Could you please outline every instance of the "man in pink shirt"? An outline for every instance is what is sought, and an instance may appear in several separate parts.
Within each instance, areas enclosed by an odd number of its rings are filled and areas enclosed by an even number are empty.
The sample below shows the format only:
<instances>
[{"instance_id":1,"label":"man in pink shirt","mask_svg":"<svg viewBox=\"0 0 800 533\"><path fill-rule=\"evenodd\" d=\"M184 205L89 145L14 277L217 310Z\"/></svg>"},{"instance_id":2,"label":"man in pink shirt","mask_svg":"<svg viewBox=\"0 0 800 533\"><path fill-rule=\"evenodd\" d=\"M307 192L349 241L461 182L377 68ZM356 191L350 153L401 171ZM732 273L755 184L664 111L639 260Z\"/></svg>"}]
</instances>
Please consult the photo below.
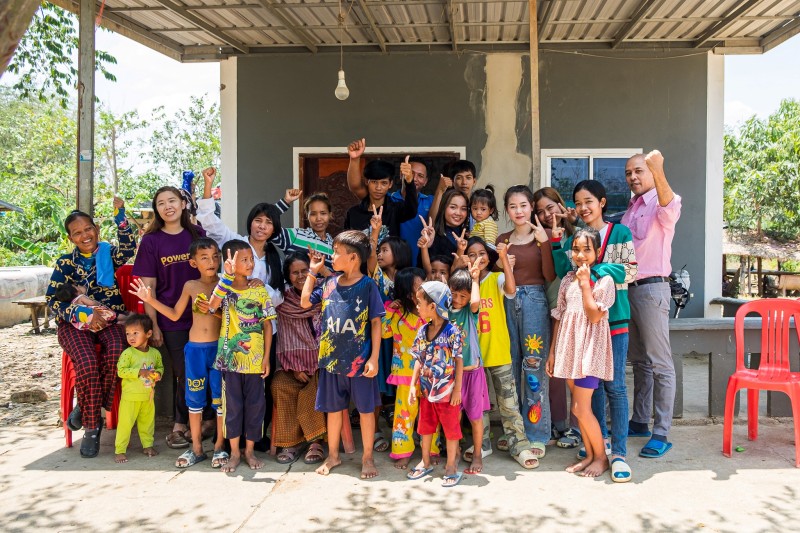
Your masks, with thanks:
<instances>
[{"instance_id":1,"label":"man in pink shirt","mask_svg":"<svg viewBox=\"0 0 800 533\"><path fill-rule=\"evenodd\" d=\"M628 292L631 310L628 357L633 367L634 381L634 397L632 418L629 424L629 436L651 437L640 453L641 457L652 458L661 457L672 448L668 435L671 425L676 389L676 379L669 338L670 287L668 277L671 271L671 245L681 208L681 198L672 191L664 171L664 158L657 149L646 155L638 154L627 160L625 171L626 180L634 196L621 222L631 229L639 268L636 281L630 284ZM652 434L649 429L650 415L655 412Z\"/></svg>"}]
</instances>

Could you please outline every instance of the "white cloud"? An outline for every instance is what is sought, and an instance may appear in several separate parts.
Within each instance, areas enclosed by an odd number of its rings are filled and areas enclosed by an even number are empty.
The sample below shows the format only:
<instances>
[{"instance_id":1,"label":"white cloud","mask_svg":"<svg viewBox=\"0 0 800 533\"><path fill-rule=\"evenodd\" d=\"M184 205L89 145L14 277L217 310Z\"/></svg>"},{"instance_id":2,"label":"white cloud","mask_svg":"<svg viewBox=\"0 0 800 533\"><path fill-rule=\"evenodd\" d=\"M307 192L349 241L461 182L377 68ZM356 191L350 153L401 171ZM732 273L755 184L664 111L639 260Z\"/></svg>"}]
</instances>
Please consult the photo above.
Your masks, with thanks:
<instances>
[{"instance_id":1,"label":"white cloud","mask_svg":"<svg viewBox=\"0 0 800 533\"><path fill-rule=\"evenodd\" d=\"M726 101L724 107L724 122L726 126L734 127L740 124L754 115L758 115L757 111L743 102L738 100L731 101Z\"/></svg>"}]
</instances>

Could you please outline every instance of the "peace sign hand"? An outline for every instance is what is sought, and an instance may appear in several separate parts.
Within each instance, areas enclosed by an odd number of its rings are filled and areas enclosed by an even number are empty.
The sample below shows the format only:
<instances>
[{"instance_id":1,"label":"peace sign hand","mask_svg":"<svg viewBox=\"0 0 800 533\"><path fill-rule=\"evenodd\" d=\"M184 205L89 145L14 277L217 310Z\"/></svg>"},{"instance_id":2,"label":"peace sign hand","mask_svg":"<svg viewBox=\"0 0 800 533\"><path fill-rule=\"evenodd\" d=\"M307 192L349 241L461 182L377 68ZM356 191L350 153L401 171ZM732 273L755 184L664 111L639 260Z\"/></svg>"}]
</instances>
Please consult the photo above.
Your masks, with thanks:
<instances>
[{"instance_id":1,"label":"peace sign hand","mask_svg":"<svg viewBox=\"0 0 800 533\"><path fill-rule=\"evenodd\" d=\"M454 232L450 232L455 240L456 245L457 255L463 255L466 249L467 245L467 240L463 238L465 237L466 227L462 231L460 237Z\"/></svg>"},{"instance_id":2,"label":"peace sign hand","mask_svg":"<svg viewBox=\"0 0 800 533\"><path fill-rule=\"evenodd\" d=\"M370 220L370 224L373 234L379 234L380 230L382 226L382 221L383 205L378 208L373 204L372 209L373 215Z\"/></svg>"},{"instance_id":3,"label":"peace sign hand","mask_svg":"<svg viewBox=\"0 0 800 533\"><path fill-rule=\"evenodd\" d=\"M409 162L410 157L411 156L407 155L404 162L400 164L400 173L406 183L412 183L413 177L411 166Z\"/></svg>"},{"instance_id":4,"label":"peace sign hand","mask_svg":"<svg viewBox=\"0 0 800 533\"><path fill-rule=\"evenodd\" d=\"M238 256L238 249L232 256L230 251L232 250L228 249L227 254L227 258L223 265L225 273L229 275L234 275L235 271L235 267Z\"/></svg>"},{"instance_id":5,"label":"peace sign hand","mask_svg":"<svg viewBox=\"0 0 800 533\"><path fill-rule=\"evenodd\" d=\"M564 228L559 225L561 220L569 217L564 206L559 204L560 212L552 214L553 219L553 223L551 231L551 235L554 240L558 240L560 241L563 236L564 232Z\"/></svg>"},{"instance_id":6,"label":"peace sign hand","mask_svg":"<svg viewBox=\"0 0 800 533\"><path fill-rule=\"evenodd\" d=\"M435 234L435 230L433 227L433 223L432 218L429 217L427 224L425 220L420 214L419 217L422 223L423 227L421 231L421 236L418 242L418 247L422 248L423 247L428 248L432 245L434 238ZM424 238L424 245L420 245L423 241Z\"/></svg>"},{"instance_id":7,"label":"peace sign hand","mask_svg":"<svg viewBox=\"0 0 800 533\"><path fill-rule=\"evenodd\" d=\"M548 236L543 226L539 220L537 215L534 215L535 224L529 221L528 224L533 231L534 236L536 240L540 243L544 243L548 241Z\"/></svg>"},{"instance_id":8,"label":"peace sign hand","mask_svg":"<svg viewBox=\"0 0 800 533\"><path fill-rule=\"evenodd\" d=\"M310 261L309 264L309 269L313 275L317 276L324 266L324 258L323 254L316 250L313 250L309 244L308 249L308 253Z\"/></svg>"},{"instance_id":9,"label":"peace sign hand","mask_svg":"<svg viewBox=\"0 0 800 533\"><path fill-rule=\"evenodd\" d=\"M474 263L470 262L468 256L464 256L466 265L471 277L474 282L480 282L480 274L482 270L483 264L483 258L477 258Z\"/></svg>"}]
</instances>

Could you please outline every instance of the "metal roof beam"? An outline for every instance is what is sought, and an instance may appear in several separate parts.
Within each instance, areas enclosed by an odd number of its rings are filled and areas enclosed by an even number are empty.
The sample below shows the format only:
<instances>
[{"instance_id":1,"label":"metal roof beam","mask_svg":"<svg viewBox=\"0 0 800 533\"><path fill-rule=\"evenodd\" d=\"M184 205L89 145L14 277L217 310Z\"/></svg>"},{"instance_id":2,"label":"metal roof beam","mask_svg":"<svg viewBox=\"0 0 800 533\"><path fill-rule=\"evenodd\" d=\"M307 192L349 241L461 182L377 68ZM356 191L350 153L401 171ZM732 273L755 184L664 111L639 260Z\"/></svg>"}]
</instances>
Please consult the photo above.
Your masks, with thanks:
<instances>
[{"instance_id":1,"label":"metal roof beam","mask_svg":"<svg viewBox=\"0 0 800 533\"><path fill-rule=\"evenodd\" d=\"M456 33L456 29L454 17L455 10L453 0L446 0L446 3L448 18L449 29L451 38L452 48L453 51L458 51L458 45Z\"/></svg>"},{"instance_id":2,"label":"metal roof beam","mask_svg":"<svg viewBox=\"0 0 800 533\"><path fill-rule=\"evenodd\" d=\"M171 0L156 0L162 5L171 11L208 33L214 36L245 54L249 53L249 47L240 41L218 30L215 26L186 9L186 7Z\"/></svg>"},{"instance_id":3,"label":"metal roof beam","mask_svg":"<svg viewBox=\"0 0 800 533\"><path fill-rule=\"evenodd\" d=\"M158 34L139 24L118 14L105 10L101 19L100 26L115 32L180 62L184 49L182 45L168 38ZM80 5L77 0L48 0L53 4L75 14L80 14Z\"/></svg>"},{"instance_id":4,"label":"metal roof beam","mask_svg":"<svg viewBox=\"0 0 800 533\"><path fill-rule=\"evenodd\" d=\"M382 34L378 28L377 24L369 9L364 0L358 0L359 6L363 12L368 22L371 31L375 37L377 41L378 45L383 53L387 53L386 42Z\"/></svg>"},{"instance_id":5,"label":"metal roof beam","mask_svg":"<svg viewBox=\"0 0 800 533\"><path fill-rule=\"evenodd\" d=\"M640 5L638 9L617 35L611 46L612 49L616 49L631 33L658 0L645 0Z\"/></svg>"},{"instance_id":6,"label":"metal roof beam","mask_svg":"<svg viewBox=\"0 0 800 533\"><path fill-rule=\"evenodd\" d=\"M318 49L316 45L312 40L309 35L284 13L277 8L278 4L273 0L258 0L259 4L266 9L282 22L290 31L300 39L307 49L313 53L317 53ZM302 7L305 7L313 4L302 4Z\"/></svg>"},{"instance_id":7,"label":"metal roof beam","mask_svg":"<svg viewBox=\"0 0 800 533\"><path fill-rule=\"evenodd\" d=\"M768 34L759 41L764 53L774 48L800 32L800 14L793 21L786 24Z\"/></svg>"},{"instance_id":8,"label":"metal roof beam","mask_svg":"<svg viewBox=\"0 0 800 533\"><path fill-rule=\"evenodd\" d=\"M544 32L545 27L549 24L554 10L553 8L554 0L544 0L547 2L544 10L542 18L538 25L537 32L539 43L542 40Z\"/></svg>"},{"instance_id":9,"label":"metal roof beam","mask_svg":"<svg viewBox=\"0 0 800 533\"><path fill-rule=\"evenodd\" d=\"M702 34L694 43L694 47L698 48L704 45L708 42L712 40L714 36L723 31L739 20L738 19L762 0L745 0L741 3L718 23L713 25Z\"/></svg>"}]
</instances>

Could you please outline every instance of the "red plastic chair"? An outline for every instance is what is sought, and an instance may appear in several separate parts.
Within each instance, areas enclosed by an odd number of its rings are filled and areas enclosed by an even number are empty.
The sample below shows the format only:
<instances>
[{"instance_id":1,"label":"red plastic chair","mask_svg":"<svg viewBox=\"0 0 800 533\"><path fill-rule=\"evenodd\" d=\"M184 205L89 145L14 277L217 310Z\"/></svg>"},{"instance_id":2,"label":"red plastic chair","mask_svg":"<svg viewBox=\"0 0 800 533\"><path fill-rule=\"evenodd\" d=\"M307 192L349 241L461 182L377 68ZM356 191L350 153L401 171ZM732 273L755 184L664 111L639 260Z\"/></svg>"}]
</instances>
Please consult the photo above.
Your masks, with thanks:
<instances>
[{"instance_id":1,"label":"red plastic chair","mask_svg":"<svg viewBox=\"0 0 800 533\"><path fill-rule=\"evenodd\" d=\"M765 390L785 392L790 397L795 427L796 466L800 468L800 373L790 371L790 319L794 319L794 325L800 342L800 302L794 300L778 299L763 299L744 304L737 311L734 322L736 346L736 371L729 379L727 390L723 430L723 454L727 457L731 456L732 448L733 416L736 394L741 389L747 389L747 401L748 439L756 441L758 434L759 390ZM744 317L750 313L758 313L762 318L761 339L761 361L758 369L747 369L744 363Z\"/></svg>"},{"instance_id":2,"label":"red plastic chair","mask_svg":"<svg viewBox=\"0 0 800 533\"><path fill-rule=\"evenodd\" d=\"M75 385L76 379L73 364L66 352L62 352L62 366L61 401L60 401L62 421L65 433L66 447L72 447L72 432L66 424L67 419L72 410L75 397ZM134 296L128 292L132 282L137 277L132 275L132 265L123 265L116 270L115 276L124 304L129 311L140 313L144 312L143 303ZM117 427L119 405L121 394L121 382L117 378L115 387L114 402L112 411L106 413L106 429L113 429ZM101 349L100 345L96 345L97 353Z\"/></svg>"}]
</instances>

